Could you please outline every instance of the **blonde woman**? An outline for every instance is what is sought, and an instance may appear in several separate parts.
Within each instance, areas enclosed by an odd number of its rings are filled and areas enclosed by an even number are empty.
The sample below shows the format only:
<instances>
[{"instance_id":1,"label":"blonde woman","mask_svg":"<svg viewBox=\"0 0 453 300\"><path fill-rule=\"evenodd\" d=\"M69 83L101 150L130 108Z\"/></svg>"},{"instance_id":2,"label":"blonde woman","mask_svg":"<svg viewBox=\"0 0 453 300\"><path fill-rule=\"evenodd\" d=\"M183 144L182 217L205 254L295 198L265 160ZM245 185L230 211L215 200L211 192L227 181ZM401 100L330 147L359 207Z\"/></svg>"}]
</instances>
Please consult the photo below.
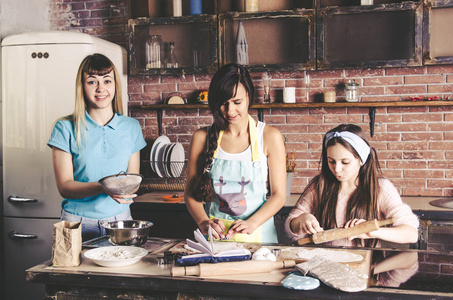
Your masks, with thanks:
<instances>
[{"instance_id":1,"label":"blonde woman","mask_svg":"<svg viewBox=\"0 0 453 300\"><path fill-rule=\"evenodd\" d=\"M138 120L122 115L121 85L117 71L112 62L105 56L101 54L94 54L86 57L82 62L79 68L76 79L75 113L57 120L47 146L52 147L52 156L57 188L64 199L62 203L62 213L61 220L73 222L82 222L82 237L84 241L106 234L101 224L104 221L132 219L129 206L136 195L109 195L97 181L101 178L124 171L132 173L139 173L140 150L146 146Z\"/></svg>"}]
</instances>

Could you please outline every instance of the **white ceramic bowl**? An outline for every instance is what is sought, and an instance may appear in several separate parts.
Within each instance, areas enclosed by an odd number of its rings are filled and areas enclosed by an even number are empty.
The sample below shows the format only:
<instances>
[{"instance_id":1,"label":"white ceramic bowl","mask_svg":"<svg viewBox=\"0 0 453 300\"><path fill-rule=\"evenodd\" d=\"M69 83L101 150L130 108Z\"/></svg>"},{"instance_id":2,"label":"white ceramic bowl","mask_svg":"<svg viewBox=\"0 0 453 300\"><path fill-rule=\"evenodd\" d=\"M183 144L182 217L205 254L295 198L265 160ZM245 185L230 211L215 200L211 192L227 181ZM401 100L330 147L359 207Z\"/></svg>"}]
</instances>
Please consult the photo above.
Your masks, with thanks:
<instances>
[{"instance_id":1,"label":"white ceramic bowl","mask_svg":"<svg viewBox=\"0 0 453 300\"><path fill-rule=\"evenodd\" d=\"M84 257L89 259L98 265L106 267L119 267L131 265L139 261L148 254L148 250L139 247L129 246L107 246L93 249L84 252Z\"/></svg>"}]
</instances>

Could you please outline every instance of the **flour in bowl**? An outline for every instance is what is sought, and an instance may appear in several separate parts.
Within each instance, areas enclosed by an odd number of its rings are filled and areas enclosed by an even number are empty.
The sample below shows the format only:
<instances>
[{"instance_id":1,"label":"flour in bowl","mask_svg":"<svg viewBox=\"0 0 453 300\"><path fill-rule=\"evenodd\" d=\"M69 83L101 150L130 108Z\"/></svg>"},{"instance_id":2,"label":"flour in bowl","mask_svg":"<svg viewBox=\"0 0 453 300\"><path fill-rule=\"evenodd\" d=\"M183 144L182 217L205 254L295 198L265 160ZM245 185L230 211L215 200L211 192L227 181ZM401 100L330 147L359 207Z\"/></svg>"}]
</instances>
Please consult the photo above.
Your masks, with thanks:
<instances>
[{"instance_id":1,"label":"flour in bowl","mask_svg":"<svg viewBox=\"0 0 453 300\"><path fill-rule=\"evenodd\" d=\"M99 251L93 251L89 253L89 258L98 260L102 260L115 261L131 259L135 258L139 256L143 256L143 251L136 251L141 249L136 248L122 247L109 247L107 248L102 248L96 249Z\"/></svg>"}]
</instances>

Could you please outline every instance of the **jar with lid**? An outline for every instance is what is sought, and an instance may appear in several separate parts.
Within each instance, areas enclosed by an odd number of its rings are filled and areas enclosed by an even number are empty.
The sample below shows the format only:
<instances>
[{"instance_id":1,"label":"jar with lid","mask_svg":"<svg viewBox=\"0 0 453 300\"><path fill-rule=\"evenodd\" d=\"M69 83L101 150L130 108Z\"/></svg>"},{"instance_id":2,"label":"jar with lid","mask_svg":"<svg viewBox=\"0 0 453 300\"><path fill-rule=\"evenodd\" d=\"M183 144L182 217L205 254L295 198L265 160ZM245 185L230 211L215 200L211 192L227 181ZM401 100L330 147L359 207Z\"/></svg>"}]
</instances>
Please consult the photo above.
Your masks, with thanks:
<instances>
[{"instance_id":1,"label":"jar with lid","mask_svg":"<svg viewBox=\"0 0 453 300\"><path fill-rule=\"evenodd\" d=\"M174 42L170 42L169 44L169 48L168 61L166 65L166 68L178 68L178 61L176 55L175 45Z\"/></svg>"},{"instance_id":2,"label":"jar with lid","mask_svg":"<svg viewBox=\"0 0 453 300\"><path fill-rule=\"evenodd\" d=\"M358 102L359 100L359 84L354 81L356 80L349 80L349 82L345 84L345 100L348 102Z\"/></svg>"},{"instance_id":3,"label":"jar with lid","mask_svg":"<svg viewBox=\"0 0 453 300\"><path fill-rule=\"evenodd\" d=\"M147 40L146 43L146 69L157 68L161 68L162 66L161 53L161 43L162 45L161 36L159 35L150 35Z\"/></svg>"}]
</instances>

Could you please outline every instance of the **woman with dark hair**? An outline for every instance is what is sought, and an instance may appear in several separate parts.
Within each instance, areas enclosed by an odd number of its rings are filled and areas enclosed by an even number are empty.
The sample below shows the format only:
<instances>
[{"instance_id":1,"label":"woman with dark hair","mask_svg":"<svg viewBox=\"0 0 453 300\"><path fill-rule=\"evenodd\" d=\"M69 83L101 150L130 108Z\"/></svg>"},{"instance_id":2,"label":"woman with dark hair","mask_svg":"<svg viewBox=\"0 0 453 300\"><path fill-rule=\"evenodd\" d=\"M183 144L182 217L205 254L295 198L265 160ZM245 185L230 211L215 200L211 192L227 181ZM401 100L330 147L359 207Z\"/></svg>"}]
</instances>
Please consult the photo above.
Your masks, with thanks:
<instances>
[{"instance_id":1,"label":"woman with dark hair","mask_svg":"<svg viewBox=\"0 0 453 300\"><path fill-rule=\"evenodd\" d=\"M64 199L62 203L62 213L61 220L82 223L82 240L86 240L105 235L105 230L100 224L105 221L124 220L132 219L129 206L136 195L109 195L98 182L103 177L126 171L130 173L139 173L140 165L140 150L146 146L140 126L137 120L123 115L121 92L121 83L116 69L112 61L102 54L93 54L88 56L81 62L76 78L75 107L73 114L60 118L56 122L47 145L52 148L52 156L57 188Z\"/></svg>"},{"instance_id":2,"label":"woman with dark hair","mask_svg":"<svg viewBox=\"0 0 453 300\"><path fill-rule=\"evenodd\" d=\"M383 178L375 149L369 145L364 133L359 126L351 124L343 124L327 132L323 140L320 174L314 177L301 196L286 221L286 231L293 240L328 229L353 227L367 220L396 217L396 223L391 227L384 227L372 232L332 242L331 244L340 246L359 245L374 246L378 244L378 239L396 243L415 243L418 238L418 219L407 204L403 203L397 190L389 180Z\"/></svg>"},{"instance_id":3,"label":"woman with dark hair","mask_svg":"<svg viewBox=\"0 0 453 300\"><path fill-rule=\"evenodd\" d=\"M208 98L209 107L213 115L213 125L197 130L192 137L189 154L188 174L185 192L185 202L189 211L203 233L207 234L211 226L214 239L228 239L241 242L260 242L277 243L277 238L273 217L283 205L286 199L285 150L281 133L275 128L256 121L249 115L248 110L254 98L254 87L248 71L242 65L228 64L220 68L214 76L209 87ZM270 197L266 199L268 178L270 187Z\"/></svg>"}]
</instances>

